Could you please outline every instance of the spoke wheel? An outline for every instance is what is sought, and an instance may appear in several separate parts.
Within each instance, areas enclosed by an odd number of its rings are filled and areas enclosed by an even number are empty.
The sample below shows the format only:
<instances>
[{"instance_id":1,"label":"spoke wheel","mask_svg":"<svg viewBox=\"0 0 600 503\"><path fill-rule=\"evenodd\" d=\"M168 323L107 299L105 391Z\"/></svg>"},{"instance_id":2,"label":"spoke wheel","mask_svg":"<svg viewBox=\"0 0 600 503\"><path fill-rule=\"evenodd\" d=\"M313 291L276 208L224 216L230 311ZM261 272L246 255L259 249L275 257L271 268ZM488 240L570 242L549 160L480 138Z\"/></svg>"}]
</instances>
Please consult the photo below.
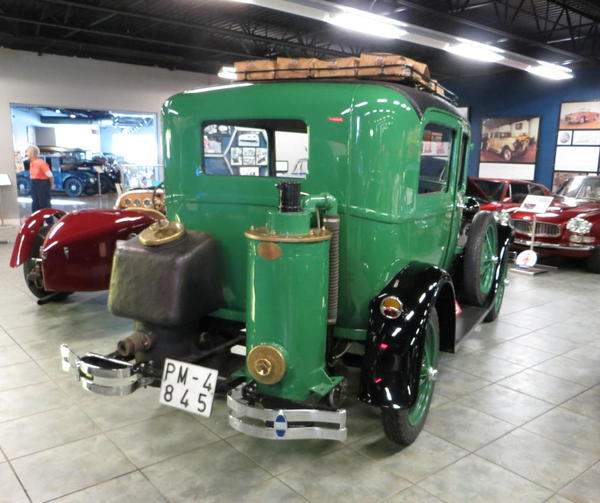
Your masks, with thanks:
<instances>
[{"instance_id":1,"label":"spoke wheel","mask_svg":"<svg viewBox=\"0 0 600 503\"><path fill-rule=\"evenodd\" d=\"M416 402L408 411L408 420L411 425L415 426L422 422L428 410L431 400L435 383L434 379L437 377L437 343L435 329L431 320L427 326L425 342L420 374L419 389Z\"/></svg>"},{"instance_id":2,"label":"spoke wheel","mask_svg":"<svg viewBox=\"0 0 600 503\"><path fill-rule=\"evenodd\" d=\"M419 386L415 402L410 408L404 409L382 408L382 421L385 434L391 441L403 446L411 444L417 438L425 423L430 406L437 377L437 366L439 342L439 321L436 309L432 308L426 329L423 352L419 370Z\"/></svg>"},{"instance_id":3,"label":"spoke wheel","mask_svg":"<svg viewBox=\"0 0 600 503\"><path fill-rule=\"evenodd\" d=\"M50 225L44 225L39 230L31 249L30 254L23 264L23 271L26 284L32 294L39 299L46 297L55 292L45 290L43 286L43 273L41 265L41 250L44 239L50 228ZM62 300L69 296L71 292L61 292L52 300Z\"/></svg>"},{"instance_id":4,"label":"spoke wheel","mask_svg":"<svg viewBox=\"0 0 600 503\"><path fill-rule=\"evenodd\" d=\"M501 268L499 282L495 294L494 301L492 307L488 313L483 320L485 323L494 321L498 317L502 304L506 288L506 280L508 269L508 252L506 251L504 256L500 265Z\"/></svg>"},{"instance_id":5,"label":"spoke wheel","mask_svg":"<svg viewBox=\"0 0 600 503\"><path fill-rule=\"evenodd\" d=\"M470 228L464 255L463 270L463 299L466 304L479 307L485 306L489 299L498 265L497 246L497 228L493 215L489 212L482 211L476 215Z\"/></svg>"}]
</instances>

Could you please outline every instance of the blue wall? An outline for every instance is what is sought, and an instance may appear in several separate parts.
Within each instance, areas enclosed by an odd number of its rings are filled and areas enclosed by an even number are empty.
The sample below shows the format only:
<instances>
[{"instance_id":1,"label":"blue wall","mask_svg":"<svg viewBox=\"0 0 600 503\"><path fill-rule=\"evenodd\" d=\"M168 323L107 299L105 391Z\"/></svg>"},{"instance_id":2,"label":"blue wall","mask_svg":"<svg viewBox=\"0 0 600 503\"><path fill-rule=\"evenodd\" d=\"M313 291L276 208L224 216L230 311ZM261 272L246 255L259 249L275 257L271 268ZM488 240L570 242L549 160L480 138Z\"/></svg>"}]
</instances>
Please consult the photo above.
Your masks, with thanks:
<instances>
[{"instance_id":1,"label":"blue wall","mask_svg":"<svg viewBox=\"0 0 600 503\"><path fill-rule=\"evenodd\" d=\"M479 147L481 140L482 118L531 115L541 117L538 151L535 175L535 180L551 188L552 184L553 171L560 106L562 101L583 101L600 100L600 70L575 70L576 78L565 81L552 81L531 75L525 72L508 72L482 77L447 81L443 84L458 95L460 106L470 106L470 118L473 131L472 138L475 146L471 154L470 167L470 176L477 176L479 163Z\"/></svg>"}]
</instances>

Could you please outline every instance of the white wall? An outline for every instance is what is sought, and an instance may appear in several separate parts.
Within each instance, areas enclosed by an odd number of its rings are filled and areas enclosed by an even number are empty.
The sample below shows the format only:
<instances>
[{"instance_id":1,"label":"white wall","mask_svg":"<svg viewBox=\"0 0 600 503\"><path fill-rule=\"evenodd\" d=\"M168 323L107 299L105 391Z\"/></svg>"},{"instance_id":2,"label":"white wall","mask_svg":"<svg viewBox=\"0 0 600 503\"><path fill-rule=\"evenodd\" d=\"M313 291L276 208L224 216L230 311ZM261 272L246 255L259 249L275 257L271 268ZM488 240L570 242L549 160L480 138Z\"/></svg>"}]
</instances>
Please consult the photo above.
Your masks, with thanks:
<instances>
[{"instance_id":1,"label":"white wall","mask_svg":"<svg viewBox=\"0 0 600 503\"><path fill-rule=\"evenodd\" d=\"M123 111L159 113L162 104L166 98L183 90L223 82L215 76L94 60L48 55L39 56L35 53L0 48L0 173L8 173L13 181L13 188L0 187L4 218L18 218L18 212L14 182L14 161L11 122L10 104L22 104L58 107L87 108L101 110L111 109Z\"/></svg>"}]
</instances>

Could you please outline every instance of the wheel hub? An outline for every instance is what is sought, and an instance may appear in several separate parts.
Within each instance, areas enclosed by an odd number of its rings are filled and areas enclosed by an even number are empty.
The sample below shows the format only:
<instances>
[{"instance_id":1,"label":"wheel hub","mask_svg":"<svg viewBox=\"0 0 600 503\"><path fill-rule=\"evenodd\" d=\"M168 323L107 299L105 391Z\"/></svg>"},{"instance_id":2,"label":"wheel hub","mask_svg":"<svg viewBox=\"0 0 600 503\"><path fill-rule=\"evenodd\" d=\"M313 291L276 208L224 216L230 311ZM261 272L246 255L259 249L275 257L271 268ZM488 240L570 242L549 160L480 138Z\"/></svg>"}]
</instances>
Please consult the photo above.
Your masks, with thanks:
<instances>
[{"instance_id":1,"label":"wheel hub","mask_svg":"<svg viewBox=\"0 0 600 503\"><path fill-rule=\"evenodd\" d=\"M431 367L430 366L427 370L427 380L431 382L436 381L437 381L439 372L438 369Z\"/></svg>"}]
</instances>

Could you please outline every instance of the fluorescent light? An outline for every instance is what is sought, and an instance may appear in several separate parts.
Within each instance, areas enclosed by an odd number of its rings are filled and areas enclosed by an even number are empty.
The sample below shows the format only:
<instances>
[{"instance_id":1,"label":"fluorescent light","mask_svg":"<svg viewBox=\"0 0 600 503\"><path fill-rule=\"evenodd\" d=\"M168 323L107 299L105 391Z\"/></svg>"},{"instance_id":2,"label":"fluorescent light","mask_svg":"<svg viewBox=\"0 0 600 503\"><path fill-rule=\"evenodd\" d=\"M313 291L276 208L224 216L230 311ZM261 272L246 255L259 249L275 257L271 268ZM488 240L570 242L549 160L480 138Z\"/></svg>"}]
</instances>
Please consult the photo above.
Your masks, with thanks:
<instances>
[{"instance_id":1,"label":"fluorescent light","mask_svg":"<svg viewBox=\"0 0 600 503\"><path fill-rule=\"evenodd\" d=\"M76 115L75 114L71 114L68 116L72 119L75 119L76 117Z\"/></svg>"},{"instance_id":2,"label":"fluorescent light","mask_svg":"<svg viewBox=\"0 0 600 503\"><path fill-rule=\"evenodd\" d=\"M528 66L526 69L527 72L534 74L541 77L546 78L553 80L561 80L574 78L574 76L571 69L563 66L543 62L539 61L540 64L536 66Z\"/></svg>"},{"instance_id":3,"label":"fluorescent light","mask_svg":"<svg viewBox=\"0 0 600 503\"><path fill-rule=\"evenodd\" d=\"M234 67L225 66L223 67L222 67L218 74L218 77L229 80L236 80L237 76L236 72Z\"/></svg>"},{"instance_id":4,"label":"fluorescent light","mask_svg":"<svg viewBox=\"0 0 600 503\"><path fill-rule=\"evenodd\" d=\"M389 22L385 17L379 16L368 15L368 13L363 13L357 14L349 12L345 12L341 14L329 15L324 19L329 23L338 26L342 28L384 38L399 38L408 34L407 31Z\"/></svg>"},{"instance_id":5,"label":"fluorescent light","mask_svg":"<svg viewBox=\"0 0 600 503\"><path fill-rule=\"evenodd\" d=\"M487 62L498 62L504 59L504 56L501 54L502 50L492 46L472 41L462 41L456 44L446 44L444 50L450 53L466 58Z\"/></svg>"}]
</instances>

